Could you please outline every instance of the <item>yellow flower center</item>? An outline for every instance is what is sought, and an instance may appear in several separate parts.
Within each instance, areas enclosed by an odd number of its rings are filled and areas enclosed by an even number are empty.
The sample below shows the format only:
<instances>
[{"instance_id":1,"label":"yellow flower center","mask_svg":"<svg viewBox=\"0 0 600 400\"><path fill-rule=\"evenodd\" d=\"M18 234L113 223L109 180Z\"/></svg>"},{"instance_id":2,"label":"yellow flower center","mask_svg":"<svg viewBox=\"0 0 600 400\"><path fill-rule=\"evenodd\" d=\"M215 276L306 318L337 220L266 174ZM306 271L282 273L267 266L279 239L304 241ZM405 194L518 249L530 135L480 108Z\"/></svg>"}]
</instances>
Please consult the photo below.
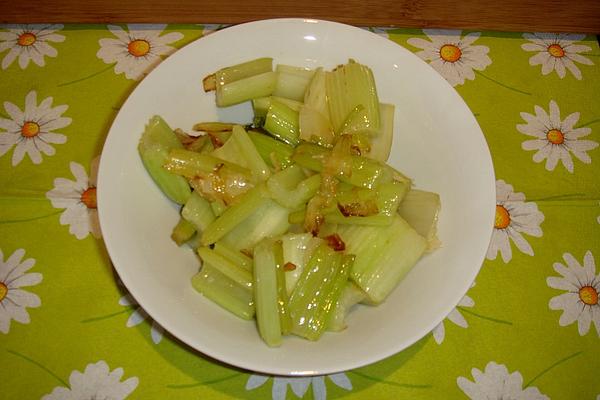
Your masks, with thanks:
<instances>
[{"instance_id":1,"label":"yellow flower center","mask_svg":"<svg viewBox=\"0 0 600 400\"><path fill-rule=\"evenodd\" d=\"M552 143L552 144L559 145L563 143L564 141L564 135L560 130L556 129L552 129L547 132L547 137L548 141Z\"/></svg>"},{"instance_id":2,"label":"yellow flower center","mask_svg":"<svg viewBox=\"0 0 600 400\"><path fill-rule=\"evenodd\" d=\"M509 212L506 209L506 208L500 205L496 205L495 221L494 226L497 229L504 229L508 227L511 221Z\"/></svg>"},{"instance_id":3,"label":"yellow flower center","mask_svg":"<svg viewBox=\"0 0 600 400\"><path fill-rule=\"evenodd\" d=\"M36 123L34 122L28 121L23 124L23 125L21 129L21 135L26 138L31 138L39 134L40 130L40 126Z\"/></svg>"},{"instance_id":4,"label":"yellow flower center","mask_svg":"<svg viewBox=\"0 0 600 400\"><path fill-rule=\"evenodd\" d=\"M81 196L81 201L85 204L87 208L92 209L97 209L96 188L94 187L90 187L84 191Z\"/></svg>"},{"instance_id":5,"label":"yellow flower center","mask_svg":"<svg viewBox=\"0 0 600 400\"><path fill-rule=\"evenodd\" d=\"M36 41L37 40L36 36L32 33L28 32L24 32L18 37L17 41L18 45L23 46L29 46L33 45Z\"/></svg>"},{"instance_id":6,"label":"yellow flower center","mask_svg":"<svg viewBox=\"0 0 600 400\"><path fill-rule=\"evenodd\" d=\"M444 44L440 49L439 53L441 58L446 61L454 63L460 59L462 54L460 48L455 45L449 44Z\"/></svg>"},{"instance_id":7,"label":"yellow flower center","mask_svg":"<svg viewBox=\"0 0 600 400\"><path fill-rule=\"evenodd\" d=\"M594 287L590 286L584 286L579 289L579 296L582 302L588 305L596 305L598 304L599 296L598 292Z\"/></svg>"},{"instance_id":8,"label":"yellow flower center","mask_svg":"<svg viewBox=\"0 0 600 400\"><path fill-rule=\"evenodd\" d=\"M130 54L136 57L140 57L144 56L149 53L150 49L150 44L145 40L139 39L138 39L131 41L128 45L128 50Z\"/></svg>"},{"instance_id":9,"label":"yellow flower center","mask_svg":"<svg viewBox=\"0 0 600 400\"><path fill-rule=\"evenodd\" d=\"M0 282L0 303L5 298L8 292L8 289L6 285L2 282Z\"/></svg>"},{"instance_id":10,"label":"yellow flower center","mask_svg":"<svg viewBox=\"0 0 600 400\"><path fill-rule=\"evenodd\" d=\"M549 46L547 50L551 56L558 58L565 56L565 52L563 48L559 45L557 44L553 44Z\"/></svg>"}]
</instances>

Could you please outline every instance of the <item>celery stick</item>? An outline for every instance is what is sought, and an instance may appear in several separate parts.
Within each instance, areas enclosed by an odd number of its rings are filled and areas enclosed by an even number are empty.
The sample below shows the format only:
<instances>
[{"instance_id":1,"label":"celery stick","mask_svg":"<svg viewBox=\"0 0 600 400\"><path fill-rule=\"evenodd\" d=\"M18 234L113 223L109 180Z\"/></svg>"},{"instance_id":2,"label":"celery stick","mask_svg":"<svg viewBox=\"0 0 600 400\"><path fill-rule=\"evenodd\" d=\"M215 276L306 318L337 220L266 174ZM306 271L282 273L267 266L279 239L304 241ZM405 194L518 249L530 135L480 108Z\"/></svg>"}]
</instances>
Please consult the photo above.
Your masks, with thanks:
<instances>
[{"instance_id":1,"label":"celery stick","mask_svg":"<svg viewBox=\"0 0 600 400\"><path fill-rule=\"evenodd\" d=\"M375 304L381 303L391 292L416 263L426 249L427 243L426 239L421 236L405 221L399 215L394 215L392 224L385 227L353 226L339 226L339 235L345 243L347 252L357 256L351 274L352 279L367 295L369 300Z\"/></svg>"},{"instance_id":2,"label":"celery stick","mask_svg":"<svg viewBox=\"0 0 600 400\"><path fill-rule=\"evenodd\" d=\"M238 266L248 271L252 271L253 260L249 257L241 252L234 249L222 242L218 240L214 245L213 249L215 253L220 255L224 257Z\"/></svg>"},{"instance_id":3,"label":"celery stick","mask_svg":"<svg viewBox=\"0 0 600 400\"><path fill-rule=\"evenodd\" d=\"M211 173L223 165L227 165L237 171L244 173L250 173L247 169L244 168L225 161L210 155L197 153L192 151L181 149L174 149L169 154L167 161L164 166L170 172L189 178L193 178L199 175Z\"/></svg>"},{"instance_id":4,"label":"celery stick","mask_svg":"<svg viewBox=\"0 0 600 400\"><path fill-rule=\"evenodd\" d=\"M265 58L259 58L242 63L226 67L219 70L215 73L215 76L217 85L224 85L249 77L267 72L271 72L273 70L272 63L272 58L263 57Z\"/></svg>"},{"instance_id":5,"label":"celery stick","mask_svg":"<svg viewBox=\"0 0 600 400\"><path fill-rule=\"evenodd\" d=\"M339 332L347 328L346 318L353 306L364 300L366 297L365 293L351 281L347 281L345 286L338 300L327 324L327 330Z\"/></svg>"},{"instance_id":6,"label":"celery stick","mask_svg":"<svg viewBox=\"0 0 600 400\"><path fill-rule=\"evenodd\" d=\"M276 88L273 93L276 96L290 99L303 102L306 90L314 74L314 71L303 69L302 68L278 65L276 71L278 75Z\"/></svg>"},{"instance_id":7,"label":"celery stick","mask_svg":"<svg viewBox=\"0 0 600 400\"><path fill-rule=\"evenodd\" d=\"M181 213L183 218L190 223L200 232L204 231L208 225L209 225L214 221L215 217L208 201L196 192L194 191L182 209Z\"/></svg>"},{"instance_id":8,"label":"celery stick","mask_svg":"<svg viewBox=\"0 0 600 400\"><path fill-rule=\"evenodd\" d=\"M276 101L272 101L265 119L264 129L274 137L290 145L294 146L298 145L299 141L298 137L299 133L298 120L298 113L283 103Z\"/></svg>"},{"instance_id":9,"label":"celery stick","mask_svg":"<svg viewBox=\"0 0 600 400\"><path fill-rule=\"evenodd\" d=\"M268 346L273 347L280 346L282 341L282 333L278 301L277 266L273 247L274 243L272 240L262 240L256 247L254 251L253 283L257 325L260 335Z\"/></svg>"},{"instance_id":10,"label":"celery stick","mask_svg":"<svg viewBox=\"0 0 600 400\"><path fill-rule=\"evenodd\" d=\"M335 140L335 135L329 119L315 109L305 106L301 107L298 115L299 127L299 137L304 140L316 143L320 145L332 146Z\"/></svg>"},{"instance_id":11,"label":"celery stick","mask_svg":"<svg viewBox=\"0 0 600 400\"><path fill-rule=\"evenodd\" d=\"M294 225L298 225L302 224L305 220L306 216L306 209L302 209L302 210L291 212L288 217L288 223Z\"/></svg>"},{"instance_id":12,"label":"celery stick","mask_svg":"<svg viewBox=\"0 0 600 400\"><path fill-rule=\"evenodd\" d=\"M197 252L203 262L209 264L223 274L238 284L243 287L251 288L253 279L252 277L252 273L238 265L234 262L216 252L208 247L198 247Z\"/></svg>"},{"instance_id":13,"label":"celery stick","mask_svg":"<svg viewBox=\"0 0 600 400\"><path fill-rule=\"evenodd\" d=\"M407 221L418 233L426 238L428 242L428 252L442 245L437 236L437 225L438 217L441 207L440 196L436 193L413 189L408 192L401 203L398 209L399 215Z\"/></svg>"},{"instance_id":14,"label":"celery stick","mask_svg":"<svg viewBox=\"0 0 600 400\"><path fill-rule=\"evenodd\" d=\"M380 123L379 118L379 104L375 82L372 72L369 68L350 59L348 63L339 67L327 75L326 84L327 95L329 103L330 118L333 126L336 133L340 132L344 123L352 111L358 106L362 105L365 109L365 126L375 131L379 128Z\"/></svg>"},{"instance_id":15,"label":"celery stick","mask_svg":"<svg viewBox=\"0 0 600 400\"><path fill-rule=\"evenodd\" d=\"M263 200L260 204L244 221L240 221L232 230L223 237L222 241L233 249L251 251L254 246L262 239L268 237L273 237L282 234L288 230L289 226L288 218L289 210L281 206L277 203L269 198Z\"/></svg>"},{"instance_id":16,"label":"celery stick","mask_svg":"<svg viewBox=\"0 0 600 400\"><path fill-rule=\"evenodd\" d=\"M402 182L394 180L393 181L379 185L376 190L377 194L377 204L379 211L381 214L390 216L396 213L400 204L410 190L411 182Z\"/></svg>"},{"instance_id":17,"label":"celery stick","mask_svg":"<svg viewBox=\"0 0 600 400\"><path fill-rule=\"evenodd\" d=\"M285 268L286 284L287 294L291 294L306 265L310 259L315 249L323 242L322 239L315 237L310 233L288 233L281 236L283 254L283 259L284 265L289 262L287 270ZM304 219L302 217L300 224Z\"/></svg>"},{"instance_id":18,"label":"celery stick","mask_svg":"<svg viewBox=\"0 0 600 400\"><path fill-rule=\"evenodd\" d=\"M330 152L325 148L316 144L306 143L302 143L296 147L292 156L292 160L303 167L320 173L323 169L323 162L325 158L329 156Z\"/></svg>"},{"instance_id":19,"label":"celery stick","mask_svg":"<svg viewBox=\"0 0 600 400\"><path fill-rule=\"evenodd\" d=\"M283 169L291 164L291 156L294 150L291 146L265 134L254 131L249 131L248 135L254 144L258 152L266 163L273 168L278 169Z\"/></svg>"},{"instance_id":20,"label":"celery stick","mask_svg":"<svg viewBox=\"0 0 600 400\"><path fill-rule=\"evenodd\" d=\"M352 264L350 261L352 257L345 258L342 253L336 252L322 243L314 252L310 260L304 269L290 297L289 308L293 324L292 333L306 338L310 340L317 340L324 331L330 315L346 281Z\"/></svg>"},{"instance_id":21,"label":"celery stick","mask_svg":"<svg viewBox=\"0 0 600 400\"><path fill-rule=\"evenodd\" d=\"M261 74L252 76L238 80L222 85L217 85L216 90L216 103L218 107L226 107L256 98L268 96L272 94L277 84L277 73L273 72L266 72Z\"/></svg>"},{"instance_id":22,"label":"celery stick","mask_svg":"<svg viewBox=\"0 0 600 400\"><path fill-rule=\"evenodd\" d=\"M221 216L223 212L227 209L227 205L225 205L224 201L220 199L217 199L217 200L210 202L210 206L216 218L217 217Z\"/></svg>"},{"instance_id":23,"label":"celery stick","mask_svg":"<svg viewBox=\"0 0 600 400\"><path fill-rule=\"evenodd\" d=\"M239 285L210 265L205 263L197 274L192 277L191 281L193 288L215 303L239 317L250 321L255 316L255 309L252 289L245 287Z\"/></svg>"},{"instance_id":24,"label":"celery stick","mask_svg":"<svg viewBox=\"0 0 600 400\"><path fill-rule=\"evenodd\" d=\"M265 190L261 187L255 187L240 196L237 202L225 210L221 216L213 221L202 233L201 242L205 246L213 243L220 239L251 215L267 200L265 197Z\"/></svg>"},{"instance_id":25,"label":"celery stick","mask_svg":"<svg viewBox=\"0 0 600 400\"><path fill-rule=\"evenodd\" d=\"M375 226L389 226L392 222L392 217L387 215L379 214L372 215L366 216L345 216L337 210L324 214L325 222L332 224L352 225Z\"/></svg>"},{"instance_id":26,"label":"celery stick","mask_svg":"<svg viewBox=\"0 0 600 400\"><path fill-rule=\"evenodd\" d=\"M329 109L327 101L326 82L328 72L326 72L321 68L317 68L305 92L304 103L306 106L318 112L329 121L330 117L329 113Z\"/></svg>"},{"instance_id":27,"label":"celery stick","mask_svg":"<svg viewBox=\"0 0 600 400\"><path fill-rule=\"evenodd\" d=\"M181 218L177 224L173 229L171 236L171 239L179 246L191 239L194 234L195 234L196 230L195 226L183 218Z\"/></svg>"},{"instance_id":28,"label":"celery stick","mask_svg":"<svg viewBox=\"0 0 600 400\"><path fill-rule=\"evenodd\" d=\"M267 179L270 174L269 168L258 152L252 141L248 136L244 128L239 125L234 125L230 139L226 141L224 145L214 150L211 155L218 158L243 167L250 170L255 181L263 181Z\"/></svg>"},{"instance_id":29,"label":"celery stick","mask_svg":"<svg viewBox=\"0 0 600 400\"><path fill-rule=\"evenodd\" d=\"M276 101L280 103L284 104L290 108L295 111L299 111L303 104L301 102L287 98L275 96L271 96L267 97L252 99L252 105L255 117L265 117L267 113L272 101Z\"/></svg>"},{"instance_id":30,"label":"celery stick","mask_svg":"<svg viewBox=\"0 0 600 400\"><path fill-rule=\"evenodd\" d=\"M281 329L281 333L284 335L290 334L292 327L292 323L289 311L289 297L286 285L286 273L284 268L282 244L280 240L273 242L273 251L276 264L277 294L277 298Z\"/></svg>"},{"instance_id":31,"label":"celery stick","mask_svg":"<svg viewBox=\"0 0 600 400\"><path fill-rule=\"evenodd\" d=\"M184 204L191 194L191 190L186 180L180 176L169 173L163 166L167 160L171 149L180 149L184 147L179 141L175 134L162 118L158 116L153 116L146 126L138 145L138 151L145 167L152 179L167 197L173 201L180 204Z\"/></svg>"},{"instance_id":32,"label":"celery stick","mask_svg":"<svg viewBox=\"0 0 600 400\"><path fill-rule=\"evenodd\" d=\"M301 168L296 165L291 166L273 175L267 182L267 186L272 197L275 200L280 204L290 209L296 209L304 204L319 191L321 179L319 174L313 175L307 178L304 174Z\"/></svg>"},{"instance_id":33,"label":"celery stick","mask_svg":"<svg viewBox=\"0 0 600 400\"><path fill-rule=\"evenodd\" d=\"M378 134L372 137L370 143L370 150L365 156L385 163L388 160L391 148L394 132L393 133L394 125L394 118L395 106L390 104L381 103L379 104L380 118L380 125Z\"/></svg>"},{"instance_id":34,"label":"celery stick","mask_svg":"<svg viewBox=\"0 0 600 400\"><path fill-rule=\"evenodd\" d=\"M217 132L232 131L234 124L230 123L216 122L203 122L194 124L193 129L194 131L209 132Z\"/></svg>"}]
</instances>

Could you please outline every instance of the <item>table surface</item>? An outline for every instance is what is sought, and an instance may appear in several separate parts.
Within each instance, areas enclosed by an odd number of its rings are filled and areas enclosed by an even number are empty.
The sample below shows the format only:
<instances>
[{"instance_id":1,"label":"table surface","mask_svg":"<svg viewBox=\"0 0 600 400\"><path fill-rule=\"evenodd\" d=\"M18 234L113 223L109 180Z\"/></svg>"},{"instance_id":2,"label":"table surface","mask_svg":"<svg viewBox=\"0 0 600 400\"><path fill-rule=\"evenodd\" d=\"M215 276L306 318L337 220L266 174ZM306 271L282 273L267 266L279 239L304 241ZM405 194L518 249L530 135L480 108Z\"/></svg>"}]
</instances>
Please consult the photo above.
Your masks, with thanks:
<instances>
[{"instance_id":1,"label":"table surface","mask_svg":"<svg viewBox=\"0 0 600 400\"><path fill-rule=\"evenodd\" d=\"M414 29L369 29L412 51L432 65L452 84L474 113L488 142L496 173L497 206L494 232L487 256L474 285L448 317L420 341L404 351L372 365L327 376L290 378L263 376L225 366L190 349L152 320L119 283L107 254L98 225L95 197L97 163L107 131L122 103L154 64L146 57L127 64L106 47L108 43L126 48L136 38L164 44L156 61L221 26L173 24L149 27L92 25L0 26L0 392L5 399L189 399L374 399L600 399L600 266L594 260L600 260L600 101L600 49L594 36L579 34L508 33L481 31L438 31ZM460 63L441 63L439 49L445 44L456 46Z\"/></svg>"}]
</instances>

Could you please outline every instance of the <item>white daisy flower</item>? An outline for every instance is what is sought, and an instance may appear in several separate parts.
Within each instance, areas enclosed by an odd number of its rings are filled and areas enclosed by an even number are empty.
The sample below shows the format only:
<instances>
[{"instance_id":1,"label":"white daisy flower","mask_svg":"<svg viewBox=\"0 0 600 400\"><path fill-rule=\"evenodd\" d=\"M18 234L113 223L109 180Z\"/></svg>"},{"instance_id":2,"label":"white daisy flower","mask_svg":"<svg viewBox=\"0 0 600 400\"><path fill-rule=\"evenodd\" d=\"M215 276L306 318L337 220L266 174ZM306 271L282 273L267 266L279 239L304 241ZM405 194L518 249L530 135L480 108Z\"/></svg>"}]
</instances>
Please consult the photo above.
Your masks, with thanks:
<instances>
[{"instance_id":1,"label":"white daisy flower","mask_svg":"<svg viewBox=\"0 0 600 400\"><path fill-rule=\"evenodd\" d=\"M468 323L459 310L458 307L473 307L475 303L473 299L469 296L465 295L458 304L448 315L446 319L463 328L468 328ZM444 321L442 321L433 329L432 333L435 340L437 344L441 344L444 340L445 336L445 332ZM471 287L475 286L474 282Z\"/></svg>"},{"instance_id":2,"label":"white daisy flower","mask_svg":"<svg viewBox=\"0 0 600 400\"><path fill-rule=\"evenodd\" d=\"M45 65L45 56L53 57L57 57L57 51L47 42L63 42L66 37L55 32L62 29L64 25L56 24L54 25L5 25L6 31L0 33L0 53L10 49L2 61L2 69L7 69L18 57L18 62L21 69L25 69L28 65L30 60L41 67Z\"/></svg>"},{"instance_id":3,"label":"white daisy flower","mask_svg":"<svg viewBox=\"0 0 600 400\"><path fill-rule=\"evenodd\" d=\"M560 158L563 165L569 172L573 173L574 166L570 153L583 162L587 164L591 163L591 159L586 152L598 147L598 143L590 140L579 140L591 133L591 128L587 127L579 128L574 128L579 119L580 113L576 112L569 115L562 121L560 117L560 111L555 101L551 99L548 113L539 106L534 107L535 115L523 112L519 115L528 123L516 125L516 128L522 133L536 138L522 143L522 148L527 151L538 150L533 156L534 162L538 163L546 159L545 168L549 171L554 170Z\"/></svg>"},{"instance_id":4,"label":"white daisy flower","mask_svg":"<svg viewBox=\"0 0 600 400\"><path fill-rule=\"evenodd\" d=\"M46 193L46 197L51 201L53 207L65 209L60 218L61 225L69 225L69 232L74 235L79 240L86 238L90 232L95 238L100 238L101 234L97 211L96 194L96 186L99 158L98 156L91 162L91 172L89 178L83 166L75 162L70 162L70 169L75 179L74 181L64 178L56 178L54 181L54 188Z\"/></svg>"},{"instance_id":5,"label":"white daisy flower","mask_svg":"<svg viewBox=\"0 0 600 400\"><path fill-rule=\"evenodd\" d=\"M575 62L587 65L593 65L593 62L578 53L592 51L591 47L574 43L585 39L585 34L578 34L528 33L524 33L523 37L531 42L526 43L521 46L523 50L537 53L529 59L530 66L542 65L542 74L547 75L555 70L561 79L565 77L567 68L574 75L576 79L581 80L582 75Z\"/></svg>"},{"instance_id":6,"label":"white daisy flower","mask_svg":"<svg viewBox=\"0 0 600 400\"><path fill-rule=\"evenodd\" d=\"M170 54L177 49L168 45L183 38L183 34L176 32L171 32L160 36L166 25L150 24L133 24L127 26L128 31L123 30L120 26L108 25L108 29L118 38L104 38L99 40L100 48L97 53L98 57L108 64L116 63L114 70L116 74L125 73L127 79L138 80L148 73L162 60L161 56Z\"/></svg>"},{"instance_id":7,"label":"white daisy flower","mask_svg":"<svg viewBox=\"0 0 600 400\"><path fill-rule=\"evenodd\" d=\"M155 321L151 319L147 313L141 307L137 307L135 311L131 314L126 323L126 325L128 328L136 326L143 322L144 320L149 319L151 322L151 335L152 341L156 344L161 343L164 333L164 328L159 324ZM129 293L119 299L119 304L123 306L134 306L138 305L137 301ZM119 282L120 286L123 284Z\"/></svg>"},{"instance_id":8,"label":"white daisy flower","mask_svg":"<svg viewBox=\"0 0 600 400\"><path fill-rule=\"evenodd\" d=\"M461 35L462 31L458 30L446 30L426 29L422 31L428 36L431 41L420 38L410 38L407 42L412 46L423 49L415 54L426 61L429 61L431 66L437 71L453 86L464 84L466 79L475 80L475 75L474 70L482 71L491 64L491 59L488 57L489 47L481 45L471 45L480 37L481 33L475 32L469 33L463 37Z\"/></svg>"},{"instance_id":9,"label":"white daisy flower","mask_svg":"<svg viewBox=\"0 0 600 400\"><path fill-rule=\"evenodd\" d=\"M489 260L494 260L499 251L504 262L507 263L512 259L512 251L509 239L513 241L517 248L524 253L533 256L534 254L533 250L521 233L525 233L535 237L542 237L542 232L540 225L544 220L544 216L538 209L536 203L532 202L525 202L525 195L522 193L517 193L513 191L513 187L502 180L496 180L496 196L497 200L494 227L490 244L486 256Z\"/></svg>"},{"instance_id":10,"label":"white daisy flower","mask_svg":"<svg viewBox=\"0 0 600 400\"><path fill-rule=\"evenodd\" d=\"M40 152L50 156L55 155L55 150L50 144L64 144L67 140L67 136L52 131L63 128L71 124L71 118L60 116L68 109L68 105L60 105L52 108L53 97L47 97L38 106L36 91L30 91L27 95L25 101L25 110L23 111L12 102L4 101L4 107L10 119L0 118L0 127L4 132L0 131L0 157L6 153L15 145L11 164L15 166L21 162L26 152L34 165L43 162Z\"/></svg>"},{"instance_id":11,"label":"white daisy flower","mask_svg":"<svg viewBox=\"0 0 600 400\"><path fill-rule=\"evenodd\" d=\"M523 390L523 379L521 374L517 371L509 373L505 365L500 365L494 362L489 362L483 372L476 368L472 368L473 382L463 377L457 378L457 383L461 390L472 400L506 399L525 400L549 400L550 398L542 393L535 387L529 386Z\"/></svg>"},{"instance_id":12,"label":"white daisy flower","mask_svg":"<svg viewBox=\"0 0 600 400\"><path fill-rule=\"evenodd\" d=\"M547 277L547 285L552 288L566 291L566 293L553 297L549 302L549 308L553 310L564 310L558 322L562 326L566 326L578 321L578 332L582 336L588 333L591 323L594 323L598 335L600 338L600 306L599 302L600 284L600 273L596 274L594 258L591 252L587 251L584 257L583 267L569 252L563 255L566 265L559 263L554 263L553 268L562 277Z\"/></svg>"},{"instance_id":13,"label":"white daisy flower","mask_svg":"<svg viewBox=\"0 0 600 400\"><path fill-rule=\"evenodd\" d=\"M325 376L315 376L311 377L272 377L273 381L272 392L272 400L286 400L288 385L294 394L299 398L303 398L307 392L308 388L312 385L313 398L316 400L326 400L327 396L325 380ZM352 383L345 373L335 373L337 374L326 375L335 385L346 390L352 390ZM271 377L264 375L259 375L255 374L250 376L246 384L246 390L252 390L265 384Z\"/></svg>"},{"instance_id":14,"label":"white daisy flower","mask_svg":"<svg viewBox=\"0 0 600 400\"><path fill-rule=\"evenodd\" d=\"M61 387L57 387L49 394L43 395L42 400L66 400L103 399L120 400L124 399L135 390L139 382L138 377L131 377L121 383L124 371L120 368L110 371L109 367L105 361L101 360L94 364L88 364L83 373L76 370L72 371L69 378L69 382L70 388Z\"/></svg>"},{"instance_id":15,"label":"white daisy flower","mask_svg":"<svg viewBox=\"0 0 600 400\"><path fill-rule=\"evenodd\" d=\"M35 265L35 260L31 258L21 261L26 251L23 249L17 249L5 262L2 250L0 250L0 332L6 334L9 332L11 319L26 325L30 322L30 316L25 308L35 308L41 306L41 299L36 295L20 288L39 284L43 278L42 274L38 273L25 273Z\"/></svg>"}]
</instances>

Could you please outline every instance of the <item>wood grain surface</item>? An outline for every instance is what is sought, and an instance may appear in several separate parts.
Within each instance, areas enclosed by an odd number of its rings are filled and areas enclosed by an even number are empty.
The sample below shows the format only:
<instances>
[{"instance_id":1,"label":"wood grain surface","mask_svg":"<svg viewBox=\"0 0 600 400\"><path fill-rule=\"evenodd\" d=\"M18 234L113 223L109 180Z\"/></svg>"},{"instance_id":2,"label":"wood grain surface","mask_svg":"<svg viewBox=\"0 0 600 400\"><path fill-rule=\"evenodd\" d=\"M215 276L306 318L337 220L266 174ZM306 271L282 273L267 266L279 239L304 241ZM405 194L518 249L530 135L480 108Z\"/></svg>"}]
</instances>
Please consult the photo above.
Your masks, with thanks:
<instances>
[{"instance_id":1,"label":"wood grain surface","mask_svg":"<svg viewBox=\"0 0 600 400\"><path fill-rule=\"evenodd\" d=\"M251 0L237 1L227 0L29 0L31 1L0 0L0 23L40 23L44 22L85 23L130 22L213 23L232 24L267 18L290 17L300 17L332 20L359 26L383 26L429 28L453 28L506 31L532 31L600 33L600 0L450 0L326 0L318 1L284 0L269 1Z\"/></svg>"}]
</instances>

